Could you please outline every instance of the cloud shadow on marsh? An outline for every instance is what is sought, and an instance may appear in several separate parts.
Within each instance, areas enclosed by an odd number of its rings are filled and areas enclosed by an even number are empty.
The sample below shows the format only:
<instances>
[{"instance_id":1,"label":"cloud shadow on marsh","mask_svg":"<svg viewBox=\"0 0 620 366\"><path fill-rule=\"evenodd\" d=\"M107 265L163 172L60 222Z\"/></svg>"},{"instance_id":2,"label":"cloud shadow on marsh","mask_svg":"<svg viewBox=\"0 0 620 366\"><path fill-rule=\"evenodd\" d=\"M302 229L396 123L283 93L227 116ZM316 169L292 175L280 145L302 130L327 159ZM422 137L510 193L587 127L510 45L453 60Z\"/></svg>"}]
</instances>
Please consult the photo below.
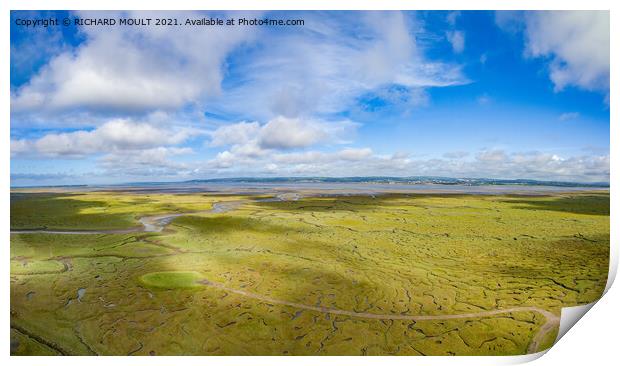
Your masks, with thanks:
<instances>
[{"instance_id":1,"label":"cloud shadow on marsh","mask_svg":"<svg viewBox=\"0 0 620 366\"><path fill-rule=\"evenodd\" d=\"M518 199L505 200L502 202L513 204L512 208L537 211L549 211L562 212L576 214L605 216L609 216L610 212L610 199L609 194L589 194L587 195L573 195L553 197L550 198L546 197L535 198L531 197L524 197L514 196Z\"/></svg>"}]
</instances>

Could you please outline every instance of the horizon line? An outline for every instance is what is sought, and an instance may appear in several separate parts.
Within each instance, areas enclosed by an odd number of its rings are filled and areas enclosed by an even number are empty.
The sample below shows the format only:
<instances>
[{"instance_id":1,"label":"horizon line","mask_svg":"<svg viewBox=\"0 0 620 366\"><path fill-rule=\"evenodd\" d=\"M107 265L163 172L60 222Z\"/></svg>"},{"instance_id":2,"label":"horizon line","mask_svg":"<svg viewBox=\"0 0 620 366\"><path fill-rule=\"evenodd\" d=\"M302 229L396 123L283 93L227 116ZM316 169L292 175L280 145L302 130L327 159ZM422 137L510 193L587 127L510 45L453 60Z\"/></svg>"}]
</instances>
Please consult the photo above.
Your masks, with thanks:
<instances>
[{"instance_id":1,"label":"horizon line","mask_svg":"<svg viewBox=\"0 0 620 366\"><path fill-rule=\"evenodd\" d=\"M253 183L267 183L279 180L306 180L313 179L334 180L330 183L339 183L338 181L354 179L366 179L369 181L349 182L346 183L371 183L372 181L389 180L401 180L397 183L427 184L434 185L461 185L478 182L481 185L519 185L519 183L529 183L529 185L577 187L610 188L610 181L585 182L558 180L543 180L528 178L493 178L471 177L421 176L406 176L372 175L370 176L344 176L340 177L324 176L277 176L271 177L245 176L214 178L204 178L184 180L164 181L136 181L116 183L98 183L37 185L11 185L9 189L18 188L43 188L66 187L98 187L149 184L199 183L200 182L218 182L235 181L240 182L253 180ZM424 181L424 179L433 180L445 180L445 182Z\"/></svg>"}]
</instances>

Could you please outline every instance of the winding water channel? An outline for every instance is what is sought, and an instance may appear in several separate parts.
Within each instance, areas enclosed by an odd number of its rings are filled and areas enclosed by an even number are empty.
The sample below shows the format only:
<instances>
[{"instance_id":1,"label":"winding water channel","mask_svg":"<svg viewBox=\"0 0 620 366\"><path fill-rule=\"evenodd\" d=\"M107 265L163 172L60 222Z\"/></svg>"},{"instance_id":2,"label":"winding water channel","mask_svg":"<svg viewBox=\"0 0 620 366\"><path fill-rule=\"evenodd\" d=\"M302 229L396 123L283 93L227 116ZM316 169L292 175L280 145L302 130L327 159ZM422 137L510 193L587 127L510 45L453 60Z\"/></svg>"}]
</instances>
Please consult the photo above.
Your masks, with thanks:
<instances>
[{"instance_id":1,"label":"winding water channel","mask_svg":"<svg viewBox=\"0 0 620 366\"><path fill-rule=\"evenodd\" d=\"M264 302L288 306L304 310L325 313L370 319L385 320L437 321L442 320L490 317L497 315L518 312L535 312L545 316L545 322L538 330L528 346L528 353L533 353L538 351L546 335L559 326L560 318L549 311L536 307L517 307L479 312L457 314L429 315L380 314L350 311L319 306L314 306L287 301L228 287L224 285L206 280L202 280L201 284L219 289L245 297ZM234 210L247 203L256 202L271 202L291 200L297 200L301 197L297 194L282 194L270 198L251 200L226 201L214 203L211 209L202 211L193 211L140 217L139 221L143 226L127 229L99 230L52 230L44 229L22 230L11 230L11 234L29 234L40 233L73 235L92 234L123 234L141 232L160 232L177 217L195 214L217 214L224 213ZM76 300L80 302L86 290L79 288Z\"/></svg>"}]
</instances>

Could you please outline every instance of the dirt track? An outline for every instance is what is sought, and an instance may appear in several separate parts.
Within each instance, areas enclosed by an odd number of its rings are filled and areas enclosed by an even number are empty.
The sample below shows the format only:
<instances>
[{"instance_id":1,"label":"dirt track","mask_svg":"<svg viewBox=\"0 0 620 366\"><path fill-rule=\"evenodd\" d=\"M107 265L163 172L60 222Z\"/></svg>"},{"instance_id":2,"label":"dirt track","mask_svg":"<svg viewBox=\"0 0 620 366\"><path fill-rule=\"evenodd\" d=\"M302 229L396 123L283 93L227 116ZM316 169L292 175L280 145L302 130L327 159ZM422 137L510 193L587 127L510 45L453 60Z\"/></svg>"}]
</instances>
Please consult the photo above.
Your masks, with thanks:
<instances>
[{"instance_id":1,"label":"dirt track","mask_svg":"<svg viewBox=\"0 0 620 366\"><path fill-rule=\"evenodd\" d=\"M549 311L535 307L517 307L480 312L460 314L440 315L413 315L391 314L379 314L344 310L318 306L314 306L282 300L227 287L221 284L203 280L202 284L246 297L273 304L278 304L311 311L369 319L386 320L400 320L423 321L460 319L489 317L502 314L517 312L536 312L544 316L546 321L533 338L528 346L528 353L534 353L539 351L540 345L546 335L560 325L560 318ZM123 234L139 232L161 232L174 218L186 215L204 213L224 213L235 209L249 201L216 202L210 210L168 214L142 217L139 220L143 227L118 230L88 230L82 231L70 230L66 231L60 230L12 230L10 234L41 233L74 235L85 234ZM267 200L284 200L289 197L278 196ZM294 197L293 201L300 197Z\"/></svg>"},{"instance_id":2,"label":"dirt track","mask_svg":"<svg viewBox=\"0 0 620 366\"><path fill-rule=\"evenodd\" d=\"M342 315L361 318L383 320L402 320L421 321L444 320L489 317L501 314L520 312L537 312L545 317L546 323L541 327L533 338L528 346L528 353L533 353L538 352L541 343L546 335L560 324L560 318L549 311L535 307L517 307L480 312L459 314L439 315L413 315L391 314L381 314L351 311L319 306L314 306L277 299L266 296L224 286L223 284L215 283L208 280L203 280L199 282L204 285L224 290L225 291L268 303L289 306L306 310L337 315Z\"/></svg>"}]
</instances>

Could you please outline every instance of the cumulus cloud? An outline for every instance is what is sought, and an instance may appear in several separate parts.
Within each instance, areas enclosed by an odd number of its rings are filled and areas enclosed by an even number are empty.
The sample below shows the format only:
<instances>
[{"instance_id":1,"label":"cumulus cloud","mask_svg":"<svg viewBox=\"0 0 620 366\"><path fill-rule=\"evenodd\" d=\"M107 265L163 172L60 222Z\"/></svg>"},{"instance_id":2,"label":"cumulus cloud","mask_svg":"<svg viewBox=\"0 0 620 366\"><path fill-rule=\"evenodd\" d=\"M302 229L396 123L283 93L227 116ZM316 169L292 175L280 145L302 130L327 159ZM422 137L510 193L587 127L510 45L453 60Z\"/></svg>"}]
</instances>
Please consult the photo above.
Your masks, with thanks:
<instances>
[{"instance_id":1,"label":"cumulus cloud","mask_svg":"<svg viewBox=\"0 0 620 366\"><path fill-rule=\"evenodd\" d=\"M282 117L278 117L268 122L261 130L259 138L261 146L267 148L291 148L304 147L312 145L323 140L328 136L328 132L323 129L318 125L311 123L305 123L298 119L290 119Z\"/></svg>"},{"instance_id":2,"label":"cumulus cloud","mask_svg":"<svg viewBox=\"0 0 620 366\"><path fill-rule=\"evenodd\" d=\"M309 151L300 153L289 153L277 154L273 156L273 161L281 165L284 164L321 164L339 161L349 161L347 162L361 161L372 156L372 149L368 148L347 148L334 152Z\"/></svg>"},{"instance_id":3,"label":"cumulus cloud","mask_svg":"<svg viewBox=\"0 0 620 366\"><path fill-rule=\"evenodd\" d=\"M153 148L165 145L176 145L182 143L192 136L201 132L190 129L183 129L171 130L146 123L132 121L128 119L114 119L93 130L81 130L72 132L47 134L37 139L20 139L11 141L11 152L12 156L22 155L54 157L77 158L93 154L118 151L129 151Z\"/></svg>"},{"instance_id":4,"label":"cumulus cloud","mask_svg":"<svg viewBox=\"0 0 620 366\"><path fill-rule=\"evenodd\" d=\"M591 90L601 90L606 91L609 87L610 57L610 34L609 11L559 11L555 12L534 12L526 18L527 54L533 57L545 57L550 59L550 77L558 92L567 86L572 85Z\"/></svg>"},{"instance_id":5,"label":"cumulus cloud","mask_svg":"<svg viewBox=\"0 0 620 366\"><path fill-rule=\"evenodd\" d=\"M171 159L173 156L192 154L193 150L189 148L165 147L158 147L135 151L131 153L121 152L116 152L105 155L98 160L98 166L103 169L108 174L123 176L140 176L145 177L156 176L160 177L167 176L176 178L191 174L190 164L178 162Z\"/></svg>"},{"instance_id":6,"label":"cumulus cloud","mask_svg":"<svg viewBox=\"0 0 620 366\"><path fill-rule=\"evenodd\" d=\"M489 161L484 161L484 166L474 166L482 174L486 173L491 177L530 178L547 180L590 181L609 181L609 155L595 156L582 156L562 157L556 154L537 152L525 153L501 154L502 158L494 160L489 165Z\"/></svg>"},{"instance_id":7,"label":"cumulus cloud","mask_svg":"<svg viewBox=\"0 0 620 366\"><path fill-rule=\"evenodd\" d=\"M87 40L71 52L64 52L51 59L45 67L26 84L14 91L11 106L14 113L42 110L58 111L84 108L92 111L125 113L180 108L188 103L199 102L202 97L219 93L224 70L223 62L228 53L239 44L252 38L254 33L247 27L160 27L153 25L140 27L123 26L111 27L85 27L80 29ZM146 13L135 14L129 13L123 16L146 16ZM199 14L184 14L183 17L199 17ZM80 14L87 18L94 14ZM97 12L96 17L103 16Z\"/></svg>"},{"instance_id":8,"label":"cumulus cloud","mask_svg":"<svg viewBox=\"0 0 620 366\"><path fill-rule=\"evenodd\" d=\"M73 178L77 182L97 180L109 180L118 177L125 179L129 177L158 177L158 179L173 178L177 179L187 174L191 174L190 164L177 162L174 158L180 156L194 154L193 148L180 146L193 137L204 135L203 131L187 128L174 128L164 127L145 122L139 122L126 119L114 119L94 129L60 133L50 133L36 139L11 139L11 158L46 159L92 159L92 169L89 173L68 175L48 178L43 176L39 179L52 179L56 181L64 181ZM15 176L15 179L25 182L36 182L36 178L24 176ZM55 160L51 160L50 168L57 164Z\"/></svg>"},{"instance_id":9,"label":"cumulus cloud","mask_svg":"<svg viewBox=\"0 0 620 366\"><path fill-rule=\"evenodd\" d=\"M525 56L533 58L542 58L549 61L549 76L554 85L555 91L560 91L569 86L574 86L587 90L608 92L609 88L610 64L610 24L608 11L535 11L526 13L514 12L496 12L496 22L501 28L514 33L523 31L525 39Z\"/></svg>"},{"instance_id":10,"label":"cumulus cloud","mask_svg":"<svg viewBox=\"0 0 620 366\"><path fill-rule=\"evenodd\" d=\"M247 143L257 137L261 128L259 122L242 122L223 126L209 133L211 137L211 141L210 145L213 146L238 145Z\"/></svg>"},{"instance_id":11,"label":"cumulus cloud","mask_svg":"<svg viewBox=\"0 0 620 366\"><path fill-rule=\"evenodd\" d=\"M107 176L155 177L164 178L277 174L282 175L429 175L580 180L609 180L609 155L591 152L581 156L566 157L538 152L514 153L498 150L451 152L428 159L415 158L404 152L378 153L369 147L352 145L359 124L336 117L345 115L355 120L357 111L373 113L372 100L380 99L401 114L428 102L428 89L469 83L459 64L430 60L417 37L425 32L412 13L391 12L373 13L307 13L306 26L285 31L252 27L181 27L85 28L78 31L85 41L74 48L56 48L48 62L25 83L11 90L12 127L21 122L30 127L35 120L62 128L33 139L40 131L11 129L15 137L11 141L11 154L17 158L45 158L52 162L68 158L87 158ZM609 22L599 22L601 13L536 12L526 16L519 12L496 16L497 23L525 34L527 56L549 60L551 77L558 91L571 84L587 89L602 90L609 87ZM456 54L465 51L465 33L453 29L459 13L448 13L446 20L451 29L446 35ZM607 30L607 53L596 51L605 44L605 26ZM182 17L203 17L205 13L184 13ZM484 94L477 101L483 105L491 100ZM142 12L125 14L145 17L153 14ZM205 118L204 110L222 118ZM198 153L189 146L207 148ZM561 120L575 118L568 112ZM185 121L173 121L183 114ZM224 124L226 120L244 121ZM191 160L182 157L194 153ZM244 52L234 52L242 45Z\"/></svg>"},{"instance_id":12,"label":"cumulus cloud","mask_svg":"<svg viewBox=\"0 0 620 366\"><path fill-rule=\"evenodd\" d=\"M454 53L461 53L464 51L465 45L465 36L464 32L460 31L449 31L445 34L452 47Z\"/></svg>"},{"instance_id":13,"label":"cumulus cloud","mask_svg":"<svg viewBox=\"0 0 620 366\"><path fill-rule=\"evenodd\" d=\"M255 144L233 145L230 149L220 152L213 158L205 160L195 159L183 162L176 161L175 157L194 153L191 149L180 147L155 147L132 151L114 151L105 153L95 161L107 178L116 176L143 179L154 176L163 179L189 179L209 177L263 176L414 176L479 177L506 179L531 179L588 182L609 182L610 157L608 153L591 151L578 156L565 156L537 151L525 152L509 152L497 149L479 151L475 154L465 151L456 151L443 154L441 158L415 158L407 153L379 154L367 147L347 147L331 151L313 149L300 151L257 149L258 153L243 152L249 146L257 147Z\"/></svg>"},{"instance_id":14,"label":"cumulus cloud","mask_svg":"<svg viewBox=\"0 0 620 366\"><path fill-rule=\"evenodd\" d=\"M468 178L481 177L503 179L530 179L587 182L609 182L609 154L600 155L564 156L536 151L511 153L497 149L480 151L475 154L463 151L445 153L442 158L415 158L406 153L401 152L388 155L376 154L369 148L345 148L340 150L330 152L315 150L295 152L268 152L258 157L251 157L236 155L228 151L223 152L197 169L198 174L208 174L218 176L233 176L248 175L263 176L267 175L296 176L302 175L310 176L438 176Z\"/></svg>"},{"instance_id":15,"label":"cumulus cloud","mask_svg":"<svg viewBox=\"0 0 620 366\"><path fill-rule=\"evenodd\" d=\"M391 84L398 84L408 88L440 87L467 83L460 66L427 60L416 42L415 33L423 31L413 17L399 12L370 12L359 16L347 15L347 20L356 30L355 34L342 25L342 15L307 13L306 26L298 31L276 32L254 27L114 27L110 28L92 27L79 28L86 41L76 47L56 55L25 84L12 91L11 108L14 116L30 116L45 114L69 120L79 112L95 115L113 115L142 114L157 110L170 110L199 105L212 107L215 112L239 115L250 120L268 120L278 116L291 118L316 113L335 113L350 107L361 93ZM227 68L226 59L235 48L245 44L254 45L247 49L247 58L237 65L232 75ZM126 12L123 16L156 17L154 12ZM183 13L182 17L203 17L206 13ZM94 16L101 17L102 13L79 13L84 17ZM226 77L234 82L225 87L221 86Z\"/></svg>"},{"instance_id":16,"label":"cumulus cloud","mask_svg":"<svg viewBox=\"0 0 620 366\"><path fill-rule=\"evenodd\" d=\"M263 126L259 134L259 138L260 146L266 148L287 149L294 148L305 147L320 143L338 142L349 137L347 133L352 133L356 126L354 123L348 121L334 122L324 122L312 120L304 120L297 118L291 118L277 117Z\"/></svg>"},{"instance_id":17,"label":"cumulus cloud","mask_svg":"<svg viewBox=\"0 0 620 366\"><path fill-rule=\"evenodd\" d=\"M313 119L289 118L279 116L263 124L256 122L242 122L222 126L208 133L211 137L210 146L231 146L229 153L246 156L258 156L264 154L264 150L272 150L304 148L315 145L340 144L345 143L352 138L358 125L350 121L325 121Z\"/></svg>"},{"instance_id":18,"label":"cumulus cloud","mask_svg":"<svg viewBox=\"0 0 620 366\"><path fill-rule=\"evenodd\" d=\"M328 13L307 13L305 30L297 32L279 32L269 34L270 43L254 49L248 56L247 63L239 66L238 74L243 76L244 84L231 88L208 105L223 113L238 112L238 105L244 105L242 115L248 119L269 120L279 116L290 118L338 113L353 108L361 96L371 92L381 92L393 85L412 90L405 102L411 105L423 104L428 97L422 90L426 88L460 85L470 82L463 73L460 65L428 60L415 38L416 32L424 32L414 18L400 12L371 12L359 15L347 14L336 17ZM343 21L350 25L342 28ZM278 43L277 49L269 45Z\"/></svg>"},{"instance_id":19,"label":"cumulus cloud","mask_svg":"<svg viewBox=\"0 0 620 366\"><path fill-rule=\"evenodd\" d=\"M488 163L495 162L505 161L507 158L507 156L505 152L501 150L486 150L477 154L476 159L479 161Z\"/></svg>"},{"instance_id":20,"label":"cumulus cloud","mask_svg":"<svg viewBox=\"0 0 620 366\"><path fill-rule=\"evenodd\" d=\"M342 150L337 154L338 158L348 161L358 161L368 157L372 155L372 149L368 148L347 148Z\"/></svg>"},{"instance_id":21,"label":"cumulus cloud","mask_svg":"<svg viewBox=\"0 0 620 366\"><path fill-rule=\"evenodd\" d=\"M318 162L324 160L326 154L315 151L308 151L283 154L282 151L295 150L302 150L314 146L327 146L347 143L353 136L358 125L349 121L325 121L313 119L289 118L279 116L263 124L256 122L241 122L234 124L222 126L209 133L211 140L209 144L213 146L227 146L227 150L219 152L216 156L205 164L206 169L241 169L261 167L269 167L268 171L276 171L280 166L276 164L285 162L290 164L294 161L309 159ZM345 149L337 156L347 159L354 159L366 150L361 152L354 149Z\"/></svg>"}]
</instances>

